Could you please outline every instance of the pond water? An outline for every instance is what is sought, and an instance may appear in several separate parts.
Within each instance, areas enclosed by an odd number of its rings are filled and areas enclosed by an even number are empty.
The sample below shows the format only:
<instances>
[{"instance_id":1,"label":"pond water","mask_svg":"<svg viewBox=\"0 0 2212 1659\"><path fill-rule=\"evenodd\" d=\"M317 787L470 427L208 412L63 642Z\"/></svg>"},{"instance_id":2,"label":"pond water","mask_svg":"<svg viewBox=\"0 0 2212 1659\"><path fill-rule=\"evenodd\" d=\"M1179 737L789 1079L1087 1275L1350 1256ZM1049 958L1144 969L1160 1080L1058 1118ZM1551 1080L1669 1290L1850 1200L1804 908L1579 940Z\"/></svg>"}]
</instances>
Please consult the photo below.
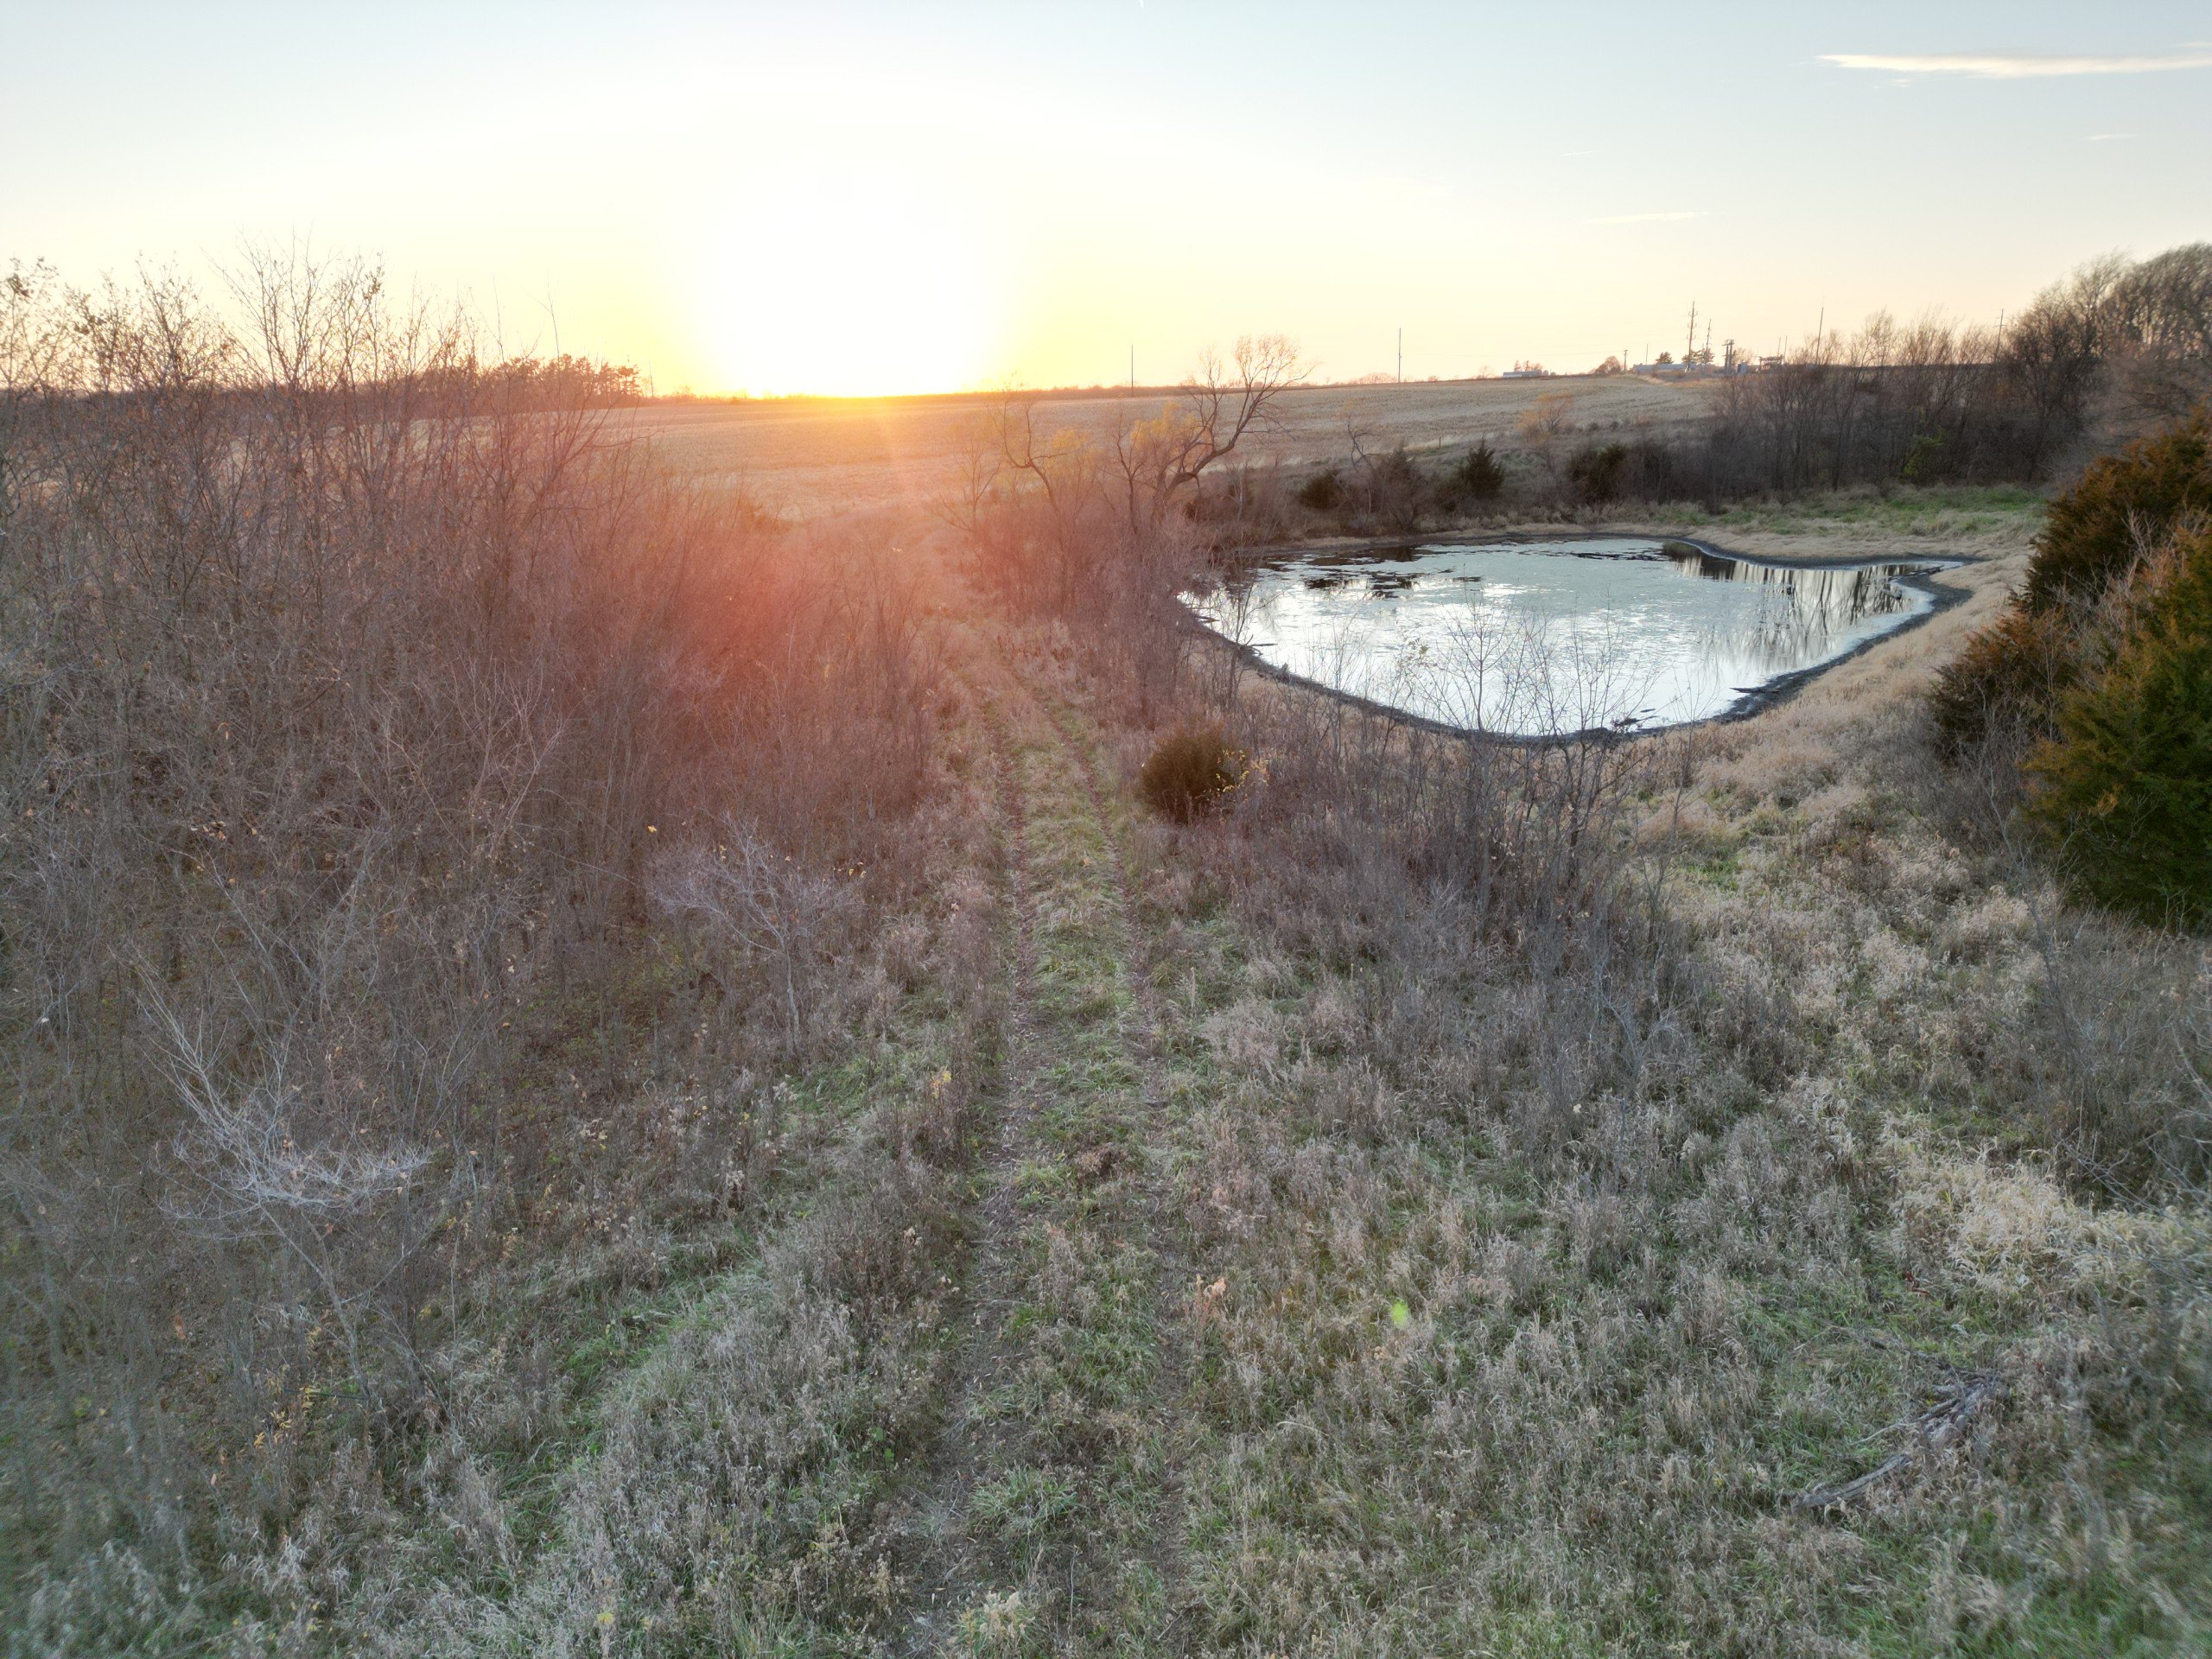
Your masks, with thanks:
<instances>
[{"instance_id":1,"label":"pond water","mask_svg":"<svg viewBox=\"0 0 2212 1659\"><path fill-rule=\"evenodd\" d=\"M1857 566L1771 566L1714 554L1682 541L1611 537L1568 540L1451 542L1345 553L1278 555L1238 572L1211 591L1185 596L1205 623L1286 672L1449 726L1518 735L1559 734L1599 728L1640 731L1724 715L1781 677L1828 663L1932 608L1932 594L1904 578L1953 565L1942 559Z\"/></svg>"}]
</instances>

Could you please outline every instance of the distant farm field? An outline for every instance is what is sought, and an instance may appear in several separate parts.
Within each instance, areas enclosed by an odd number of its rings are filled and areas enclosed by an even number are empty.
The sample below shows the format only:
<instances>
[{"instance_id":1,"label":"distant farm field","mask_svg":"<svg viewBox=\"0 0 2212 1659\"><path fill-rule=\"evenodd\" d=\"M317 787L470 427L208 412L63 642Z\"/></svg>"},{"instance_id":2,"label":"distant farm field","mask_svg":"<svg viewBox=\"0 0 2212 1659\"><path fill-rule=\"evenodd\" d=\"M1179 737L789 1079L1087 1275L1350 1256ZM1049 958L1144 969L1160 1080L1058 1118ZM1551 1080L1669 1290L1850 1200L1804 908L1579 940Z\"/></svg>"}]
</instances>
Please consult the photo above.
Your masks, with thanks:
<instances>
[{"instance_id":1,"label":"distant farm field","mask_svg":"<svg viewBox=\"0 0 2212 1659\"><path fill-rule=\"evenodd\" d=\"M941 486L986 396L961 396L887 399L794 399L711 404L664 404L619 412L615 429L648 435L681 474L746 487L766 505L803 516L928 497ZM1716 383L1670 384L1635 377L1562 377L1533 381L1485 380L1376 386L1300 388L1282 397L1278 424L1238 450L1255 460L1306 461L1346 454L1355 431L1363 447L1433 450L1481 439L1503 440L1541 396L1569 394L1575 426L1669 430L1694 422L1709 410ZM1173 397L1172 388L1050 397L1040 410L1040 423L1096 435L1121 429Z\"/></svg>"}]
</instances>

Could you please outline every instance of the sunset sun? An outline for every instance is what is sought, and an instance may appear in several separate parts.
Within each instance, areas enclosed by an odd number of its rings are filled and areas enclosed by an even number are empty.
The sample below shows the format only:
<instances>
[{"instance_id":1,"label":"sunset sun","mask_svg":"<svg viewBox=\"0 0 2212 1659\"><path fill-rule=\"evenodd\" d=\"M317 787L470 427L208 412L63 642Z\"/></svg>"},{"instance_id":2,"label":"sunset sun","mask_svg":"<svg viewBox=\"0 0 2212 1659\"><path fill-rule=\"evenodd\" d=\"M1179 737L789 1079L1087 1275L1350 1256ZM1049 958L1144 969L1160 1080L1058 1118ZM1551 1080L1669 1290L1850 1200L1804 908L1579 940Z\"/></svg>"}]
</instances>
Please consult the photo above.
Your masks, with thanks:
<instances>
[{"instance_id":1,"label":"sunset sun","mask_svg":"<svg viewBox=\"0 0 2212 1659\"><path fill-rule=\"evenodd\" d=\"M817 178L777 186L736 205L709 233L695 303L711 385L762 392L861 396L957 389L991 377L993 296L988 260L976 232L944 207L861 176Z\"/></svg>"}]
</instances>

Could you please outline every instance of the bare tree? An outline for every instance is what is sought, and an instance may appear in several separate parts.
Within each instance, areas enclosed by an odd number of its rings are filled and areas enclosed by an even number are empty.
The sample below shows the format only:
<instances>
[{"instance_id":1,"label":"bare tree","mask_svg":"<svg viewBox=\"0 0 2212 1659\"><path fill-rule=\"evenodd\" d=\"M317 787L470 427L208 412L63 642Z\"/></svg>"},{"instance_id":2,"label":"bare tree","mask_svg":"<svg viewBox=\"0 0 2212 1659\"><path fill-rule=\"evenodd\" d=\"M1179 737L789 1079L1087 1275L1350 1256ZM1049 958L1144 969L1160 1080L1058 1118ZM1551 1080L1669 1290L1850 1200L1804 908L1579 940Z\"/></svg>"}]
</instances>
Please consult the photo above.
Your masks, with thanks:
<instances>
[{"instance_id":1,"label":"bare tree","mask_svg":"<svg viewBox=\"0 0 2212 1659\"><path fill-rule=\"evenodd\" d=\"M2065 281L2044 290L2005 334L2004 367L2031 407L2033 423L2031 470L2040 472L2063 444L2079 431L2101 365L2116 333L2111 295L2126 269L2126 260L2115 254L2087 263Z\"/></svg>"},{"instance_id":2,"label":"bare tree","mask_svg":"<svg viewBox=\"0 0 2212 1659\"><path fill-rule=\"evenodd\" d=\"M1208 468L1234 452L1248 434L1273 424L1274 404L1282 393L1306 378L1295 342L1280 334L1240 337L1230 365L1209 350L1174 404L1150 420L1141 420L1114 440L1114 459L1124 489L1127 521L1133 532L1156 531L1179 494L1196 484Z\"/></svg>"},{"instance_id":3,"label":"bare tree","mask_svg":"<svg viewBox=\"0 0 2212 1659\"><path fill-rule=\"evenodd\" d=\"M1565 441L1573 429L1575 399L1571 392L1546 392L1517 418L1516 429L1524 444L1536 457L1555 487L1560 482L1564 456Z\"/></svg>"},{"instance_id":4,"label":"bare tree","mask_svg":"<svg viewBox=\"0 0 2212 1659\"><path fill-rule=\"evenodd\" d=\"M1008 464L995 410L969 410L959 424L957 442L957 469L940 491L932 505L938 518L956 531L971 538L980 535L987 510L1003 493L1003 473Z\"/></svg>"},{"instance_id":5,"label":"bare tree","mask_svg":"<svg viewBox=\"0 0 2212 1659\"><path fill-rule=\"evenodd\" d=\"M2185 417L2190 410L2212 399L2212 244L2196 243L2171 249L2133 268L2115 285L2111 301L2120 339L2111 415L2120 435L2137 435Z\"/></svg>"}]
</instances>

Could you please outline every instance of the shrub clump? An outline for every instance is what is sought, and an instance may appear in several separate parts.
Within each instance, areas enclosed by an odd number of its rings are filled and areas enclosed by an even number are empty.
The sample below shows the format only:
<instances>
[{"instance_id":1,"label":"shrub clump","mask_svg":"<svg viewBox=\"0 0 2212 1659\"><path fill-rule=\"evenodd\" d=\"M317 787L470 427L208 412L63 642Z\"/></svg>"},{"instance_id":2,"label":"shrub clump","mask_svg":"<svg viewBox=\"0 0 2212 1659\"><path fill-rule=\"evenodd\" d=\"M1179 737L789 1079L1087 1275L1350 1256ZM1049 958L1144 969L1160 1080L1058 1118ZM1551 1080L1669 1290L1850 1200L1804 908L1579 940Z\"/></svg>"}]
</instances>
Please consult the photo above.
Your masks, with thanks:
<instances>
[{"instance_id":1,"label":"shrub clump","mask_svg":"<svg viewBox=\"0 0 2212 1659\"><path fill-rule=\"evenodd\" d=\"M1139 772L1139 789L1150 808L1176 823L1188 823L1218 810L1243 779L1248 767L1245 755L1230 745L1220 722L1180 728L1162 739Z\"/></svg>"},{"instance_id":2,"label":"shrub clump","mask_svg":"<svg viewBox=\"0 0 2212 1659\"><path fill-rule=\"evenodd\" d=\"M2212 916L2212 531L2201 528L2181 534L2139 574L2130 598L2135 607L2102 673L2076 683L2060 699L2056 734L2040 746L2029 762L2031 813L2063 851L2075 884L2091 898L2156 922L2199 923Z\"/></svg>"},{"instance_id":3,"label":"shrub clump","mask_svg":"<svg viewBox=\"0 0 2212 1659\"><path fill-rule=\"evenodd\" d=\"M2157 543L2190 514L2212 513L2212 429L2202 412L2181 425L2092 462L2075 486L2053 501L2030 568L2024 601L2031 610L2061 609L2070 601L2094 602L2109 584L2127 571L2146 546Z\"/></svg>"},{"instance_id":4,"label":"shrub clump","mask_svg":"<svg viewBox=\"0 0 2212 1659\"><path fill-rule=\"evenodd\" d=\"M1485 441L1478 443L1447 475L1446 485L1454 496L1480 503L1494 502L1503 493L1505 482L1504 470L1491 446Z\"/></svg>"},{"instance_id":5,"label":"shrub clump","mask_svg":"<svg viewBox=\"0 0 2212 1659\"><path fill-rule=\"evenodd\" d=\"M2073 683L2086 620L2145 554L2196 517L2212 513L2212 429L2202 413L2190 421L2091 463L2076 484L2053 501L2022 592L1999 620L1971 638L1958 659L1941 674L1931 702L1941 744L1947 758L1957 760L2003 732L2042 734L2052 731L2058 700Z\"/></svg>"},{"instance_id":6,"label":"shrub clump","mask_svg":"<svg viewBox=\"0 0 2212 1659\"><path fill-rule=\"evenodd\" d=\"M1323 470L1307 480L1296 492L1296 499L1302 505L1317 512L1332 512L1342 503L1344 489L1341 479L1336 469L1332 467Z\"/></svg>"},{"instance_id":7,"label":"shrub clump","mask_svg":"<svg viewBox=\"0 0 2212 1659\"><path fill-rule=\"evenodd\" d=\"M2068 617L2062 612L2035 612L2015 601L1994 623L1971 636L1957 658L1941 671L1930 702L1940 747L1947 760L1959 760L1999 732L2012 731L2037 735L2048 730L2056 700L2073 678L2074 644Z\"/></svg>"},{"instance_id":8,"label":"shrub clump","mask_svg":"<svg viewBox=\"0 0 2212 1659\"><path fill-rule=\"evenodd\" d=\"M1600 504L1612 500L1620 492L1624 470L1630 456L1626 447L1616 442L1585 448L1570 460L1567 476L1579 488L1586 503Z\"/></svg>"}]
</instances>

